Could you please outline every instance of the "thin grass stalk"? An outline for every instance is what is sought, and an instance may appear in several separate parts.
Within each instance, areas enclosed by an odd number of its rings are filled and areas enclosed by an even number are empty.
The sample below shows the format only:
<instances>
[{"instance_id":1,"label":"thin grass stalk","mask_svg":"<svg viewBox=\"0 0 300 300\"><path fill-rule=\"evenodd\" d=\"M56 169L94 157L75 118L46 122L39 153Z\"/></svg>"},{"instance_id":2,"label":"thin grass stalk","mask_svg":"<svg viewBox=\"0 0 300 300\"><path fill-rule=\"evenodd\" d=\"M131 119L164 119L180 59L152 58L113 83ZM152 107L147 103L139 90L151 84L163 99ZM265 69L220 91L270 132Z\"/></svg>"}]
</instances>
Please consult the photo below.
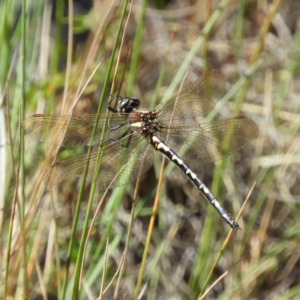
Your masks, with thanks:
<instances>
[{"instance_id":1,"label":"thin grass stalk","mask_svg":"<svg viewBox=\"0 0 300 300\"><path fill-rule=\"evenodd\" d=\"M269 197L271 198L266 199L265 208L261 218L261 223L257 233L258 242L257 245L258 246L256 250L258 252L257 253L261 254L263 243L268 237L267 231L271 221L272 221L272 216L273 210L275 203L275 198L273 197Z\"/></svg>"},{"instance_id":2,"label":"thin grass stalk","mask_svg":"<svg viewBox=\"0 0 300 300\"><path fill-rule=\"evenodd\" d=\"M204 292L201 296L200 294L197 299L200 300L206 299L205 298L213 288L218 283L227 275L229 271L227 271L223 273L209 288L209 289L206 290L205 293Z\"/></svg>"},{"instance_id":3,"label":"thin grass stalk","mask_svg":"<svg viewBox=\"0 0 300 300\"><path fill-rule=\"evenodd\" d=\"M199 50L202 45L206 35L211 31L213 27L219 19L225 9L229 4L232 0L223 0L214 11L209 20L206 24L196 41L183 62L175 75L173 80L165 94L164 100L170 97L174 92L175 88L177 87L183 76L186 72L195 56L199 53Z\"/></svg>"},{"instance_id":4,"label":"thin grass stalk","mask_svg":"<svg viewBox=\"0 0 300 300\"><path fill-rule=\"evenodd\" d=\"M260 32L257 43L249 62L249 66L252 66L259 59L264 45L264 41L267 33L278 10L281 3L281 0L274 0L274 1L271 7L263 25ZM238 115L241 109L241 107L245 98L246 90L247 92L250 82L251 78L249 77L245 82L242 87L241 90L236 99L236 104L234 112L234 114Z\"/></svg>"},{"instance_id":5,"label":"thin grass stalk","mask_svg":"<svg viewBox=\"0 0 300 300\"><path fill-rule=\"evenodd\" d=\"M95 213L92 220L90 224L90 227L87 235L88 237L85 242L85 244L83 256L85 258L88 250L89 238L90 237L92 233L93 227L97 218L99 218L99 213L101 208L104 203L105 198L107 194L108 189L107 189L101 198L98 205L97 206ZM99 260L100 253L99 255L99 253L95 253L91 259L96 259L97 256ZM105 244L105 253L106 253L108 245L107 244L108 242L107 237L104 242ZM105 277L105 271L106 265L105 267L106 262L105 260L104 268L103 272L102 277ZM83 268L81 270L80 281L81 283L83 276ZM90 280L92 276L93 279L96 277L91 274L89 274L89 280ZM100 248L100 251L103 247L103 245L101 245L97 248ZM108 234L103 234L103 236L108 236ZM100 289L100 296L102 292ZM105 254L105 258L106 256L108 254ZM103 290L102 285L101 288ZM113 182L115 181L114 179ZM104 280L103 283L104 285Z\"/></svg>"},{"instance_id":6,"label":"thin grass stalk","mask_svg":"<svg viewBox=\"0 0 300 300\"><path fill-rule=\"evenodd\" d=\"M168 46L162 66L160 72L152 99L150 107L150 110L154 110L157 104L158 97L158 93L163 81L164 76L167 65L169 51L170 49L170 47L174 39L175 35L175 30L174 28L170 35Z\"/></svg>"},{"instance_id":7,"label":"thin grass stalk","mask_svg":"<svg viewBox=\"0 0 300 300\"><path fill-rule=\"evenodd\" d=\"M2 5L2 13L0 17L0 41L2 42L0 50L0 61L4 61L1 69L0 67L0 159L2 167L0 171L0 203L4 203L0 212L0 236L2 233L3 227L5 223L5 196L7 191L9 187L9 182L8 178L9 170L7 162L7 148L3 145L7 144L6 128L8 128L9 143L10 147L11 161L11 171L13 180L15 183L15 166L13 154L13 141L11 129L9 94L8 84L11 77L12 67L10 70L8 62L13 58L8 57L11 52L7 51L10 44L8 43L9 29L7 24L8 22L7 17L8 1L4 1ZM7 98L6 108L7 118L5 118L5 112L4 103Z\"/></svg>"},{"instance_id":8,"label":"thin grass stalk","mask_svg":"<svg viewBox=\"0 0 300 300\"><path fill-rule=\"evenodd\" d=\"M163 272L159 269L159 264L163 264L163 255L166 254L166 250L167 250L169 246L173 247L172 242L174 242L174 239L179 230L180 226L182 225L182 221L180 219L181 216L179 216L179 220L174 221L172 224L164 238L163 242L159 243L159 245L156 249L155 254L152 258L146 273L147 279L146 277L145 282L147 282L147 289L150 294L150 288L156 286L159 278ZM148 284L150 280L151 282L152 283ZM152 299L151 296L150 299Z\"/></svg>"},{"instance_id":9,"label":"thin grass stalk","mask_svg":"<svg viewBox=\"0 0 300 300\"><path fill-rule=\"evenodd\" d=\"M224 252L228 245L235 230L231 229L226 238L220 250L219 254L214 263L208 275L205 283L198 297L199 298L204 295L205 290L206 290L215 270L219 262L222 257ZM239 220L240 217L242 212L244 209L253 191L255 184L256 183L254 183L251 188L240 211L236 219L237 220Z\"/></svg>"},{"instance_id":10,"label":"thin grass stalk","mask_svg":"<svg viewBox=\"0 0 300 300\"><path fill-rule=\"evenodd\" d=\"M203 54L205 65L205 70L207 70L210 68L209 61L209 44L210 32L208 31L204 37L203 44ZM212 8L211 6L212 4L210 0L205 0L205 4L204 2L205 8L205 23L209 22L210 18L211 18Z\"/></svg>"},{"instance_id":11,"label":"thin grass stalk","mask_svg":"<svg viewBox=\"0 0 300 300\"><path fill-rule=\"evenodd\" d=\"M223 184L222 183L223 174L225 173L225 168L228 164L228 162L230 159L230 157L227 157L217 162L215 166L212 183L211 186L212 193L216 196L217 199L221 197L222 193Z\"/></svg>"},{"instance_id":12,"label":"thin grass stalk","mask_svg":"<svg viewBox=\"0 0 300 300\"><path fill-rule=\"evenodd\" d=\"M96 188L96 184L94 181L91 186L88 203L87 209L86 216L80 242L79 250L76 263L74 283L73 288L72 299L78 299L80 294L81 287L79 284L82 262L83 262L84 242L86 239L89 226L89 218L93 200ZM106 93L109 80L119 40L126 12L127 5L128 1L126 0L124 3L121 17L114 45L108 68L107 75L106 75L100 100L97 111L97 115L99 115L103 104ZM93 147L91 146L88 151L88 157L86 166L83 173L83 177L77 202L81 202L85 185L86 178L88 170L90 157ZM102 157L102 149L100 144L98 153L97 164L95 169L93 178L96 178L99 173L100 166ZM91 139L93 140L95 136L97 129L98 119L96 119ZM102 136L104 136L105 131L105 127L104 125ZM72 236L73 239L76 236Z\"/></svg>"},{"instance_id":13,"label":"thin grass stalk","mask_svg":"<svg viewBox=\"0 0 300 300\"><path fill-rule=\"evenodd\" d=\"M72 250L74 243L74 239L75 237L77 224L80 211L81 201L83 195L87 173L88 167L88 161L87 164L83 174L83 179L80 188L78 198L76 204L75 212L74 217L70 241L68 251L66 266L66 275L64 279L62 296L63 298L65 297L68 280L68 275L70 264L70 259L72 254ZM103 97L100 99L102 99L99 104L98 110L98 114L101 109L103 101ZM88 153L90 156L93 147L89 147L89 151ZM104 87L108 86L107 85L108 79L106 76L105 81L106 79ZM97 127L96 123L94 129L93 133L93 137L95 135L95 131ZM102 93L103 96L106 93ZM94 48L92 45L92 49Z\"/></svg>"},{"instance_id":14,"label":"thin grass stalk","mask_svg":"<svg viewBox=\"0 0 300 300\"><path fill-rule=\"evenodd\" d=\"M8 288L8 284L10 261L11 255L12 237L13 227L15 215L15 211L18 204L18 194L17 196L18 187L17 189L18 183L18 178L15 173L14 179L15 177L15 187L13 200L11 213L9 225L8 230L7 240L6 255L4 273L3 295L3 298L6 299ZM12 154L12 149L11 152Z\"/></svg>"},{"instance_id":15,"label":"thin grass stalk","mask_svg":"<svg viewBox=\"0 0 300 300\"><path fill-rule=\"evenodd\" d=\"M91 229L96 220L98 214L101 208L107 194L111 187L117 179L120 174L124 169L127 166L125 165L124 165L115 176L108 187L107 188L101 198L98 205L92 220L90 224L90 228L87 235L89 237L91 233ZM88 245L88 238L84 241L86 242L85 243L83 257L85 257ZM83 266L81 269L80 279L80 283L81 283L83 275ZM123 254L122 263L123 264L124 259L124 255ZM105 247L105 253L107 250L107 245ZM105 244L107 244L107 241L106 239ZM104 273L103 276L104 278ZM100 294L101 296L101 293Z\"/></svg>"},{"instance_id":16,"label":"thin grass stalk","mask_svg":"<svg viewBox=\"0 0 300 300\"><path fill-rule=\"evenodd\" d=\"M69 273L69 270L71 262L72 250L73 248L76 231L77 224L79 216L80 211L81 201L84 189L85 183L86 173L87 175L88 163L84 171L84 176L80 189L78 198L76 202L76 206L75 211L73 222L70 239L67 256L65 271L66 269L65 276L63 281L62 290L62 299L65 299L66 295L67 286ZM89 147L89 152L91 151Z\"/></svg>"},{"instance_id":17,"label":"thin grass stalk","mask_svg":"<svg viewBox=\"0 0 300 300\"><path fill-rule=\"evenodd\" d=\"M38 258L39 257L35 256L35 268L37 275L38 280L40 289L41 289L41 293L43 297L43 299L48 300L46 285L44 281L43 274L41 267L39 263Z\"/></svg>"},{"instance_id":18,"label":"thin grass stalk","mask_svg":"<svg viewBox=\"0 0 300 300\"><path fill-rule=\"evenodd\" d=\"M100 222L101 225L105 227L102 237L98 244L97 249L93 252L89 258L90 260L94 261L98 260L99 262L99 257L102 257L103 249L105 245L106 241L104 237L106 237L110 235L114 222L114 218L116 217L116 213L118 209L122 199L121 197L118 198L111 195L110 199L115 199L111 203L107 202L103 211L101 215L106 215L106 212L113 213L113 215L108 222ZM100 209L103 205L106 194L107 189L101 198L97 207L95 213L91 222L89 231L87 236L90 236L92 231L92 227L96 220L99 219L99 213ZM89 270L85 271L85 276L91 281L95 280L99 276L97 270L93 267L89 265ZM85 244L85 250L83 256L85 259L88 248L88 240L86 240ZM125 190L124 186L118 194L123 194ZM83 273L82 271L81 278ZM118 239L118 237L115 238Z\"/></svg>"},{"instance_id":19,"label":"thin grass stalk","mask_svg":"<svg viewBox=\"0 0 300 300\"><path fill-rule=\"evenodd\" d=\"M0 117L2 126L0 128L0 143L6 144L5 130L4 119L5 119L2 106L4 101L5 96L7 98L6 109L6 119L8 135L8 139L10 152L11 165L13 181L15 183L18 181L16 173L16 168L14 159L13 142L13 138L11 128L10 102L10 98L8 94L8 83L11 76L11 71L10 71L6 82L4 85L4 89L0 105ZM14 220L16 207L20 204L17 197L14 196L11 208L11 214L8 228L6 254L7 255L5 260L4 275L3 295L6 297L8 287L9 271L11 255L10 255L12 247L12 242L13 222ZM0 233L2 233L4 222L3 214L1 214L0 222ZM5 187L5 175L3 181L3 201L1 198L1 203L4 202L5 193L7 189ZM6 165L6 150L3 154L3 166ZM3 205L3 211L5 211L5 207Z\"/></svg>"},{"instance_id":20,"label":"thin grass stalk","mask_svg":"<svg viewBox=\"0 0 300 300\"><path fill-rule=\"evenodd\" d=\"M26 81L25 83L26 75L26 69L25 65L26 59L26 38L27 34L26 29L26 11L27 13L26 4L26 0L22 0L21 26L21 55L20 68L21 74L20 78L21 106L21 122L23 122L25 118L26 100L25 89ZM21 187L21 193L22 197L21 204L21 215L24 219L25 211L25 170L24 155L25 151L24 146L24 141L25 131L23 127L21 127L21 170L20 168L21 176L21 181L20 179ZM22 218L22 223L24 220Z\"/></svg>"},{"instance_id":21,"label":"thin grass stalk","mask_svg":"<svg viewBox=\"0 0 300 300\"><path fill-rule=\"evenodd\" d=\"M4 89L5 83L7 79L7 76L11 59L11 55L12 51L11 52L10 33L10 29L8 25L9 19L9 5L10 1L8 0L4 0L2 4L2 11L0 19L0 38L1 42L0 55L1 62L0 75L0 85L1 83L0 90L0 91L2 95Z\"/></svg>"},{"instance_id":22,"label":"thin grass stalk","mask_svg":"<svg viewBox=\"0 0 300 300\"><path fill-rule=\"evenodd\" d=\"M121 51L123 47L125 39L126 30L128 26L129 21L132 11L134 0L132 0L130 5L123 32L120 45L120 50L118 54L117 61L114 74L113 76L113 80L112 84L111 91L114 91L115 79L116 81L117 73L119 68L119 64L121 59ZM121 81L119 87L117 91L117 95L120 95L120 93L122 86L125 74L131 53L132 53L132 49L129 49L125 65L122 75ZM114 108L115 110L117 107L117 103L115 103Z\"/></svg>"},{"instance_id":23,"label":"thin grass stalk","mask_svg":"<svg viewBox=\"0 0 300 300\"><path fill-rule=\"evenodd\" d=\"M132 52L132 59L128 76L129 77L128 82L128 86L127 91L129 95L132 94L136 79L137 70L140 53L140 50L143 36L143 32L145 24L145 17L147 4L148 0L142 0L140 5L140 9L141 9L139 21L137 25L137 30L136 30L134 42Z\"/></svg>"},{"instance_id":24,"label":"thin grass stalk","mask_svg":"<svg viewBox=\"0 0 300 300\"><path fill-rule=\"evenodd\" d=\"M38 248L40 241L37 237L39 236L37 234L34 240L27 237L28 233L32 233L32 229L31 226L35 216L40 204L39 202L45 189L42 185L43 176L44 172L42 171L36 184L31 198L28 204L27 200L28 205L28 209L25 216L24 221L24 231L26 236L28 255L27 253L26 258L28 257L26 264L26 273L28 278L31 278L32 274L35 270L36 264L35 260L36 252ZM38 28L34 37L34 43L26 43L31 50L34 46L34 50L30 52L30 57L28 56L30 61L30 65L26 72L26 75L35 73L35 67L37 59L36 56L38 52L37 49L37 43L39 29ZM20 258L20 256L22 260L24 255L19 246L17 241L21 240L22 232L21 228L14 240L14 247L13 251L17 254L13 257L14 263L11 267L10 273L18 272L19 267L17 266L17 262ZM34 7L34 23L35 25L42 11L42 4ZM38 234L42 229L42 222L39 225ZM32 19L28 19L28 23L32 24ZM27 84L30 91L30 80ZM28 42L28 36L25 40ZM31 32L28 32L29 37ZM45 25L43 22L43 27ZM30 241L28 244L28 240Z\"/></svg>"},{"instance_id":25,"label":"thin grass stalk","mask_svg":"<svg viewBox=\"0 0 300 300\"><path fill-rule=\"evenodd\" d=\"M136 183L134 195L132 203L131 214L131 216L126 239L125 248L122 257L123 258L118 278L115 291L114 292L114 299L118 299L119 295L119 291L121 283L121 279L122 279L125 268L127 255L128 254L130 238L131 237L132 229L134 221L134 215L138 193L138 192L140 184L139 176L138 179ZM141 168L142 166L144 164L141 164Z\"/></svg>"},{"instance_id":26,"label":"thin grass stalk","mask_svg":"<svg viewBox=\"0 0 300 300\"><path fill-rule=\"evenodd\" d=\"M256 157L260 156L262 151L262 146L261 146L266 138L266 133L269 116L270 112L271 102L271 90L272 74L267 71L265 81L265 90L264 105L263 118L262 118L259 126L260 130L259 137L257 141L256 149L255 154ZM262 206L265 198L258 197L260 198L255 202L255 206L252 210L251 217L248 223L246 236L250 235L250 230L253 228L256 217ZM263 182L265 178L274 178L275 174L273 172L269 173L267 169L260 172L257 176L259 183ZM251 171L251 177L258 173L258 164L253 164ZM268 185L265 181L265 186ZM270 188L264 189L269 190ZM272 184L272 181L269 183ZM259 181L259 177L261 178Z\"/></svg>"},{"instance_id":27,"label":"thin grass stalk","mask_svg":"<svg viewBox=\"0 0 300 300\"><path fill-rule=\"evenodd\" d=\"M109 241L107 237L106 241L105 254L105 261L102 277L101 281L100 294L99 299L102 299L103 295L103 291L104 287L105 277L107 270L108 253L109 245Z\"/></svg>"},{"instance_id":28,"label":"thin grass stalk","mask_svg":"<svg viewBox=\"0 0 300 300\"><path fill-rule=\"evenodd\" d=\"M134 213L135 209L136 199L138 195L138 191L140 182L138 178L136 185L133 200L131 211L131 217L128 229L127 235L124 252L122 258L123 258L122 263L120 267L120 270L116 286L114 293L114 298L117 299L118 297L119 290L122 277L125 269L126 261L127 256L129 248L129 243L133 224L134 220ZM129 10L128 17L125 24L125 28L127 28L128 23L131 13L133 5L133 1L132 0ZM125 29L122 38L121 44L122 46L125 37ZM126 64L127 66L127 61ZM124 77L124 72L123 75Z\"/></svg>"},{"instance_id":29,"label":"thin grass stalk","mask_svg":"<svg viewBox=\"0 0 300 300\"><path fill-rule=\"evenodd\" d=\"M73 2L74 1L70 0L68 2L68 39L67 60L67 64L66 75L65 79L63 96L62 105L62 113L64 114L65 112L69 86L71 74L72 65L73 45L73 32L74 12Z\"/></svg>"},{"instance_id":30,"label":"thin grass stalk","mask_svg":"<svg viewBox=\"0 0 300 300\"><path fill-rule=\"evenodd\" d=\"M57 220L54 203L53 199L52 190L50 193L50 200L51 208L53 216L53 220L52 220L54 228L55 242L55 250L54 248L55 253L55 257L56 261L55 264L55 268L57 279L59 276L60 273L61 275L61 268L60 259L59 246L58 230ZM57 290L58 298L61 299L62 299L61 294L62 296L62 284L59 280L57 286Z\"/></svg>"},{"instance_id":31,"label":"thin grass stalk","mask_svg":"<svg viewBox=\"0 0 300 300\"><path fill-rule=\"evenodd\" d=\"M125 33L127 28L129 19L131 14L133 3L132 1L129 10L127 19L125 23L124 28L123 34L121 40L120 49L119 54L117 60L114 76L113 78L115 79L116 77L118 66L119 66L120 58L121 53L125 37ZM90 226L94 223L97 213L100 209L102 203L107 192L110 188L110 184L106 190L102 197L100 202L97 208L97 210ZM120 268L120 274L119 279L122 275L122 272L125 264L126 256L126 245L128 248L128 245L126 242L125 251L122 257L122 262ZM128 236L128 242L129 244L129 240L131 229L131 228L133 221L135 205L133 203L132 212L132 221L130 224ZM102 275L102 284L99 298L101 299L103 295L103 288L105 276L105 269ZM112 180L111 184L111 186L114 182L118 177L123 168L116 174L116 175L114 179ZM88 240L86 240L84 253L85 253L88 245ZM81 284L83 269L81 269L80 284ZM113 85L112 83L111 91L115 90L114 89L114 80L113 81Z\"/></svg>"},{"instance_id":32,"label":"thin grass stalk","mask_svg":"<svg viewBox=\"0 0 300 300\"><path fill-rule=\"evenodd\" d=\"M62 23L61 21L63 17L64 11L64 1L56 1L55 19L56 21L54 30L53 47L53 51L50 58L50 65L49 63L50 74L52 75L56 74L58 68L60 53L61 47L62 27Z\"/></svg>"},{"instance_id":33,"label":"thin grass stalk","mask_svg":"<svg viewBox=\"0 0 300 300\"><path fill-rule=\"evenodd\" d=\"M209 264L211 261L211 241L215 239L216 234L216 230L210 229L214 227L215 211L211 206L207 210L205 221L199 242L198 247L196 251L196 256L191 272L189 280L188 285L195 295L199 293L201 288L201 283L206 279L206 275L209 271Z\"/></svg>"},{"instance_id":34,"label":"thin grass stalk","mask_svg":"<svg viewBox=\"0 0 300 300\"><path fill-rule=\"evenodd\" d=\"M111 90L113 91L114 89L114 82L116 77L117 71L119 65L121 53L121 50L123 47L124 42L125 38L125 33L128 25L129 17L130 19L133 4L133 0L130 5L127 18L124 27L122 38L121 37L120 49L117 60L114 76L113 78L114 78ZM102 203L107 192L110 188L110 185L106 190L101 199L94 216L92 222L90 226L94 223L96 215L100 209ZM124 267L124 262L126 258L126 247L122 258L122 262L120 266L120 270L118 272L120 271L121 275L120 274L118 281L122 275L122 271ZM101 299L103 295L103 291L104 277L104 272L102 276L103 277L102 282L102 287L101 289L99 298ZM88 243L88 240L86 240L84 253L85 253L87 248ZM135 207L133 204L132 211L132 219L134 216L134 211ZM111 184L116 180L119 175L119 172L112 181ZM82 270L81 272L80 283L82 279L82 272L83 274ZM116 288L115 295L117 292L118 288ZM118 95L121 87L121 86L121 84L118 93ZM133 218L131 223L132 224L133 222ZM131 232L130 228L129 232ZM128 234L130 237L130 233ZM118 282L117 285L118 287Z\"/></svg>"},{"instance_id":35,"label":"thin grass stalk","mask_svg":"<svg viewBox=\"0 0 300 300\"><path fill-rule=\"evenodd\" d=\"M271 117L272 105L272 72L269 70L267 70L265 76L264 91L265 89L263 103L262 117L259 126L259 137L257 140L255 148L255 157L259 157L262 155L263 147L264 144L267 137L267 127ZM253 178L254 174L257 174L259 166L258 163L253 163L250 172L251 176L249 177Z\"/></svg>"},{"instance_id":36,"label":"thin grass stalk","mask_svg":"<svg viewBox=\"0 0 300 300\"><path fill-rule=\"evenodd\" d=\"M235 61L237 61L237 68L239 71L240 65L239 67L241 56L242 58L242 50L243 38L244 22L244 18L245 10L246 0L240 0L240 4L239 7L238 12L235 29Z\"/></svg>"},{"instance_id":37,"label":"thin grass stalk","mask_svg":"<svg viewBox=\"0 0 300 300\"><path fill-rule=\"evenodd\" d=\"M164 171L166 158L163 158L160 170L159 180L158 183L157 190L155 198L153 205L152 212L149 224L144 250L141 264L139 272L138 279L136 284L135 291L133 299L138 299L139 294L141 290L142 280L143 282L143 276L145 269L148 253L152 235L153 233L154 224L156 216L158 209L159 202L164 175Z\"/></svg>"},{"instance_id":38,"label":"thin grass stalk","mask_svg":"<svg viewBox=\"0 0 300 300\"><path fill-rule=\"evenodd\" d=\"M245 238L249 236L254 226L254 225L257 221L257 217L259 212L260 212L268 193L271 189L272 185L273 185L276 171L271 169L267 169L260 173L258 176L262 175L258 182L259 184L263 183L263 190L260 191L259 195L256 200L254 205L251 209L251 214L247 224L248 224L247 229L245 236Z\"/></svg>"},{"instance_id":39,"label":"thin grass stalk","mask_svg":"<svg viewBox=\"0 0 300 300\"><path fill-rule=\"evenodd\" d=\"M81 67L82 62L79 67L82 68L82 74L80 77L77 90L76 93L76 99L79 99L82 93L86 87L88 83L101 65L101 62L96 66L89 79L85 84L83 84L86 72L94 57L94 54L97 50L98 41L106 19L108 15L108 13L106 13L103 17L103 19L98 27L98 28L95 34L89 50L87 55L85 55L85 63ZM113 6L113 2L109 5L105 6L105 9L109 12ZM73 110L76 104L76 102L74 102L72 107L72 111Z\"/></svg>"},{"instance_id":40,"label":"thin grass stalk","mask_svg":"<svg viewBox=\"0 0 300 300\"><path fill-rule=\"evenodd\" d=\"M21 229L21 233L23 241L22 245L23 249L23 255L22 259L23 267L23 296L27 298L29 294L29 290L28 283L29 285L26 269L27 271L27 250L26 235L24 219L25 217L25 160L25 152L24 141L25 131L23 127L20 128L21 135L20 138L20 173L17 175L22 177L20 178L21 196L21 200L20 198L21 206L21 214L20 212L21 219L21 223L20 225ZM26 46L27 34L26 30L27 10L26 0L22 0L21 25L21 52L20 69L21 73L20 78L20 89L21 105L20 118L21 120L20 127L25 118L26 100L25 96L26 92L25 90L26 82L26 71L25 67L26 59Z\"/></svg>"},{"instance_id":41,"label":"thin grass stalk","mask_svg":"<svg viewBox=\"0 0 300 300\"><path fill-rule=\"evenodd\" d=\"M98 300L103 299L100 297L103 297L103 296L108 290L117 276L118 276L121 266L122 267L124 260L124 256L122 256L119 266L111 280L103 292L103 294L99 296L99 298L96 300L100 299Z\"/></svg>"},{"instance_id":42,"label":"thin grass stalk","mask_svg":"<svg viewBox=\"0 0 300 300\"><path fill-rule=\"evenodd\" d=\"M20 127L19 133L18 156L18 162L16 165L17 169L16 170L16 179L14 185L14 198L13 203L17 203L16 204L18 208L19 215L18 213L19 218L20 230L20 247L22 255L26 255L26 235L24 227L23 229L24 223L24 219L21 218L25 216L23 216L22 213L22 204L18 195L18 193L21 177L20 178L21 158L21 147L22 149L21 142L22 131ZM28 295L28 290L27 285L28 283L27 270L25 265L25 269L20 274L20 275L24 281L25 280L20 288L24 294ZM14 214L14 210L11 214L10 223L10 230L13 230ZM24 263L26 263L26 258L22 257L20 257L20 261L17 262L22 265L24 268ZM7 255L10 255L10 252L8 252ZM10 242L11 247L11 243L12 239Z\"/></svg>"}]
</instances>

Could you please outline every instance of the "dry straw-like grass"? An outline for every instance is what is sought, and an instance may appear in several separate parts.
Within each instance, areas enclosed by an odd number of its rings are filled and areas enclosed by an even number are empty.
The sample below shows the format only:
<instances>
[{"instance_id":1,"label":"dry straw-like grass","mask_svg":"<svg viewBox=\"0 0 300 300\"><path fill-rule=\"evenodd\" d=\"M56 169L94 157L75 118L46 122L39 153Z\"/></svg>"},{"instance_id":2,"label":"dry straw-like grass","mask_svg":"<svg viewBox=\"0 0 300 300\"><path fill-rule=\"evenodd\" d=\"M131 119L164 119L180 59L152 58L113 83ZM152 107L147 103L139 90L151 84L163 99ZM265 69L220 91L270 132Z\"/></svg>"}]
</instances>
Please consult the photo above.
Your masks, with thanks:
<instances>
[{"instance_id":1,"label":"dry straw-like grass","mask_svg":"<svg viewBox=\"0 0 300 300\"><path fill-rule=\"evenodd\" d=\"M175 1L158 8L158 1L128 3L122 20L125 2L99 1L80 12L81 4L76 3L74 17L61 19L62 11L57 5L55 14L50 5L30 6L27 15L13 15L14 9L6 10L10 3L6 0L0 10L3 22L1 29L1 85L2 97L0 103L0 197L2 282L0 289L6 299L130 299L298 299L300 293L299 274L299 216L300 174L299 169L300 119L299 115L300 91L299 87L300 7L298 1L199 1ZM212 190L232 215L237 216L248 195L249 197L239 219L242 230L229 235L230 229L208 205L180 172L168 164L159 178L162 156L156 155L153 167L141 180L135 193L135 182L111 191L90 193L94 185L80 188L80 180L70 178L48 192L43 183L44 175L58 153L57 160L77 155L87 149L59 150L50 144L44 148L27 134L24 141L25 151L19 145L23 109L25 116L35 113L80 115L96 112L102 90L107 102L110 93L115 93L123 79L120 95L134 95L142 101L142 108L155 107L162 99L179 89L183 81L192 82L209 68L219 69L226 76L228 93L214 112L220 119L236 115L247 115L259 125L259 137L237 153L213 165L194 165L194 170ZM114 49L116 53L109 76L107 72ZM25 41L26 47L24 62L21 44ZM23 90L27 103L19 104ZM115 47L118 29L121 24L120 36ZM25 20L26 30L19 30ZM66 22L75 25L68 28ZM104 102L102 112L107 108Z\"/></svg>"}]
</instances>

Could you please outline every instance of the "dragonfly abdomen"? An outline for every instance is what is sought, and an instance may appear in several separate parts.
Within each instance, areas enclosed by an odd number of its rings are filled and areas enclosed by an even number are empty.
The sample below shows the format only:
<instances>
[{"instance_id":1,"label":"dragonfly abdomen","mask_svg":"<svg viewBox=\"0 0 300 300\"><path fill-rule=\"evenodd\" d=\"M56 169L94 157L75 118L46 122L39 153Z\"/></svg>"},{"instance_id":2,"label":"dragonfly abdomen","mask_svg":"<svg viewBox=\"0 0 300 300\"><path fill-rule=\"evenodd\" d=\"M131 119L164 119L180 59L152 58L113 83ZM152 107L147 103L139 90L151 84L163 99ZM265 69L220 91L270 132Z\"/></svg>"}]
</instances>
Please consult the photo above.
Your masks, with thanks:
<instances>
[{"instance_id":1,"label":"dragonfly abdomen","mask_svg":"<svg viewBox=\"0 0 300 300\"><path fill-rule=\"evenodd\" d=\"M186 175L199 190L202 194L205 199L213 206L224 220L234 229L240 229L240 226L238 224L231 216L222 205L218 202L216 198L210 191L206 186L197 176L185 162L172 150L158 137L154 134L150 134L149 141L155 149L159 151L164 155L171 161L178 166L181 171Z\"/></svg>"}]
</instances>

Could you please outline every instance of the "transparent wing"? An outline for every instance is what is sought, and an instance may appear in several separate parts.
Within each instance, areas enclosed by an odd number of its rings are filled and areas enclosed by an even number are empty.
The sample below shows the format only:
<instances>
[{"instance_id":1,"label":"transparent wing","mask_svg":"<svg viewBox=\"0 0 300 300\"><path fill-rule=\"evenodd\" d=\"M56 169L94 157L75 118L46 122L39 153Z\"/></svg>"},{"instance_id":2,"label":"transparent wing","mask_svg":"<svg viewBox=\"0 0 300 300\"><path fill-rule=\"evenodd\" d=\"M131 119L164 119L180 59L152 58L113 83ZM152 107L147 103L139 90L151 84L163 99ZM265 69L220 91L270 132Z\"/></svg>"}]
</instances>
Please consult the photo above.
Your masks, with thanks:
<instances>
[{"instance_id":1,"label":"transparent wing","mask_svg":"<svg viewBox=\"0 0 300 300\"><path fill-rule=\"evenodd\" d=\"M96 182L97 186L102 190L106 189L111 184L110 188L112 188L123 185L143 174L149 169L153 162L153 148L145 139L135 132L125 137L119 141L111 143L103 149L100 171L96 177L93 177L98 158L98 152L93 152L91 155L87 178L88 182ZM56 163L50 167L45 179L46 183L50 188L62 181L67 177L81 177L88 159L88 154L77 156L77 157Z\"/></svg>"},{"instance_id":2,"label":"transparent wing","mask_svg":"<svg viewBox=\"0 0 300 300\"><path fill-rule=\"evenodd\" d=\"M129 130L129 126L126 120L127 114L120 115L115 113L110 114L102 114L98 115L98 122L96 134L93 142L91 139L94 126L96 122L97 115L89 115L81 117L65 116L49 116L41 114L36 114L29 117L24 121L23 125L26 130L31 132L32 135L39 140L50 144L69 147L72 147L88 145L95 145L100 143L103 126L107 126L106 131L106 138L112 140L116 140L122 137Z\"/></svg>"},{"instance_id":3,"label":"transparent wing","mask_svg":"<svg viewBox=\"0 0 300 300\"><path fill-rule=\"evenodd\" d=\"M167 100L159 105L156 110L159 121L169 125L170 121L175 123L179 121L181 122L192 123L199 122L199 120L203 120L203 116L206 116L214 107L216 102L222 98L225 92L226 83L223 74L216 70L210 70L201 78L200 78L189 86L185 88L179 93L175 94Z\"/></svg>"},{"instance_id":4,"label":"transparent wing","mask_svg":"<svg viewBox=\"0 0 300 300\"><path fill-rule=\"evenodd\" d=\"M243 116L237 116L237 117L199 124L174 124L170 130L167 128L163 128L160 134L161 138L165 140L169 147L173 149L178 154L182 155L183 159L196 163L199 162L210 162L219 160L240 149L245 146L246 143L258 136L258 126L250 119Z\"/></svg>"}]
</instances>

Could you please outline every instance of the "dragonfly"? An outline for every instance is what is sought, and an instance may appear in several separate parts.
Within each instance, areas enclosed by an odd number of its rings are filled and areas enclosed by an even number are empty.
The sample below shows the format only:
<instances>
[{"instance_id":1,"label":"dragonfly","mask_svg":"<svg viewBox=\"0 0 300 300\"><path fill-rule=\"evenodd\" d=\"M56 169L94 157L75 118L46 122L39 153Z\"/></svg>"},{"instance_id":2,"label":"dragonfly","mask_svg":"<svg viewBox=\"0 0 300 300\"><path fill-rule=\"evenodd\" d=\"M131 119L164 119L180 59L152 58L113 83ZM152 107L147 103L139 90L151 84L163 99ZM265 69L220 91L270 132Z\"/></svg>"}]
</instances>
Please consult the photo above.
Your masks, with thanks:
<instances>
[{"instance_id":1,"label":"dragonfly","mask_svg":"<svg viewBox=\"0 0 300 300\"><path fill-rule=\"evenodd\" d=\"M46 183L50 189L69 176L80 177L84 173L85 165L89 162L87 177L87 181L94 182L101 190L118 187L136 179L147 171L152 165L154 152L158 151L165 156L181 170L219 214L233 229L241 229L236 220L232 217L190 167L188 163L192 165L217 161L244 147L246 143L258 136L258 128L255 122L245 116L239 116L207 122L203 120L213 110L216 104L225 94L226 82L222 73L217 70L208 70L202 77L161 103L153 110L138 110L141 101L134 97L120 97L116 109L108 105L108 113L102 113L98 115L88 115L80 117L70 116L52 116L41 114L35 114L24 120L24 128L39 140L47 143L65 147L92 146L100 144L101 154L101 166L98 174L94 175L95 167L99 158L99 151L92 151L89 160L87 154L54 163L50 168L46 177ZM96 135L92 135L96 123Z\"/></svg>"}]
</instances>

